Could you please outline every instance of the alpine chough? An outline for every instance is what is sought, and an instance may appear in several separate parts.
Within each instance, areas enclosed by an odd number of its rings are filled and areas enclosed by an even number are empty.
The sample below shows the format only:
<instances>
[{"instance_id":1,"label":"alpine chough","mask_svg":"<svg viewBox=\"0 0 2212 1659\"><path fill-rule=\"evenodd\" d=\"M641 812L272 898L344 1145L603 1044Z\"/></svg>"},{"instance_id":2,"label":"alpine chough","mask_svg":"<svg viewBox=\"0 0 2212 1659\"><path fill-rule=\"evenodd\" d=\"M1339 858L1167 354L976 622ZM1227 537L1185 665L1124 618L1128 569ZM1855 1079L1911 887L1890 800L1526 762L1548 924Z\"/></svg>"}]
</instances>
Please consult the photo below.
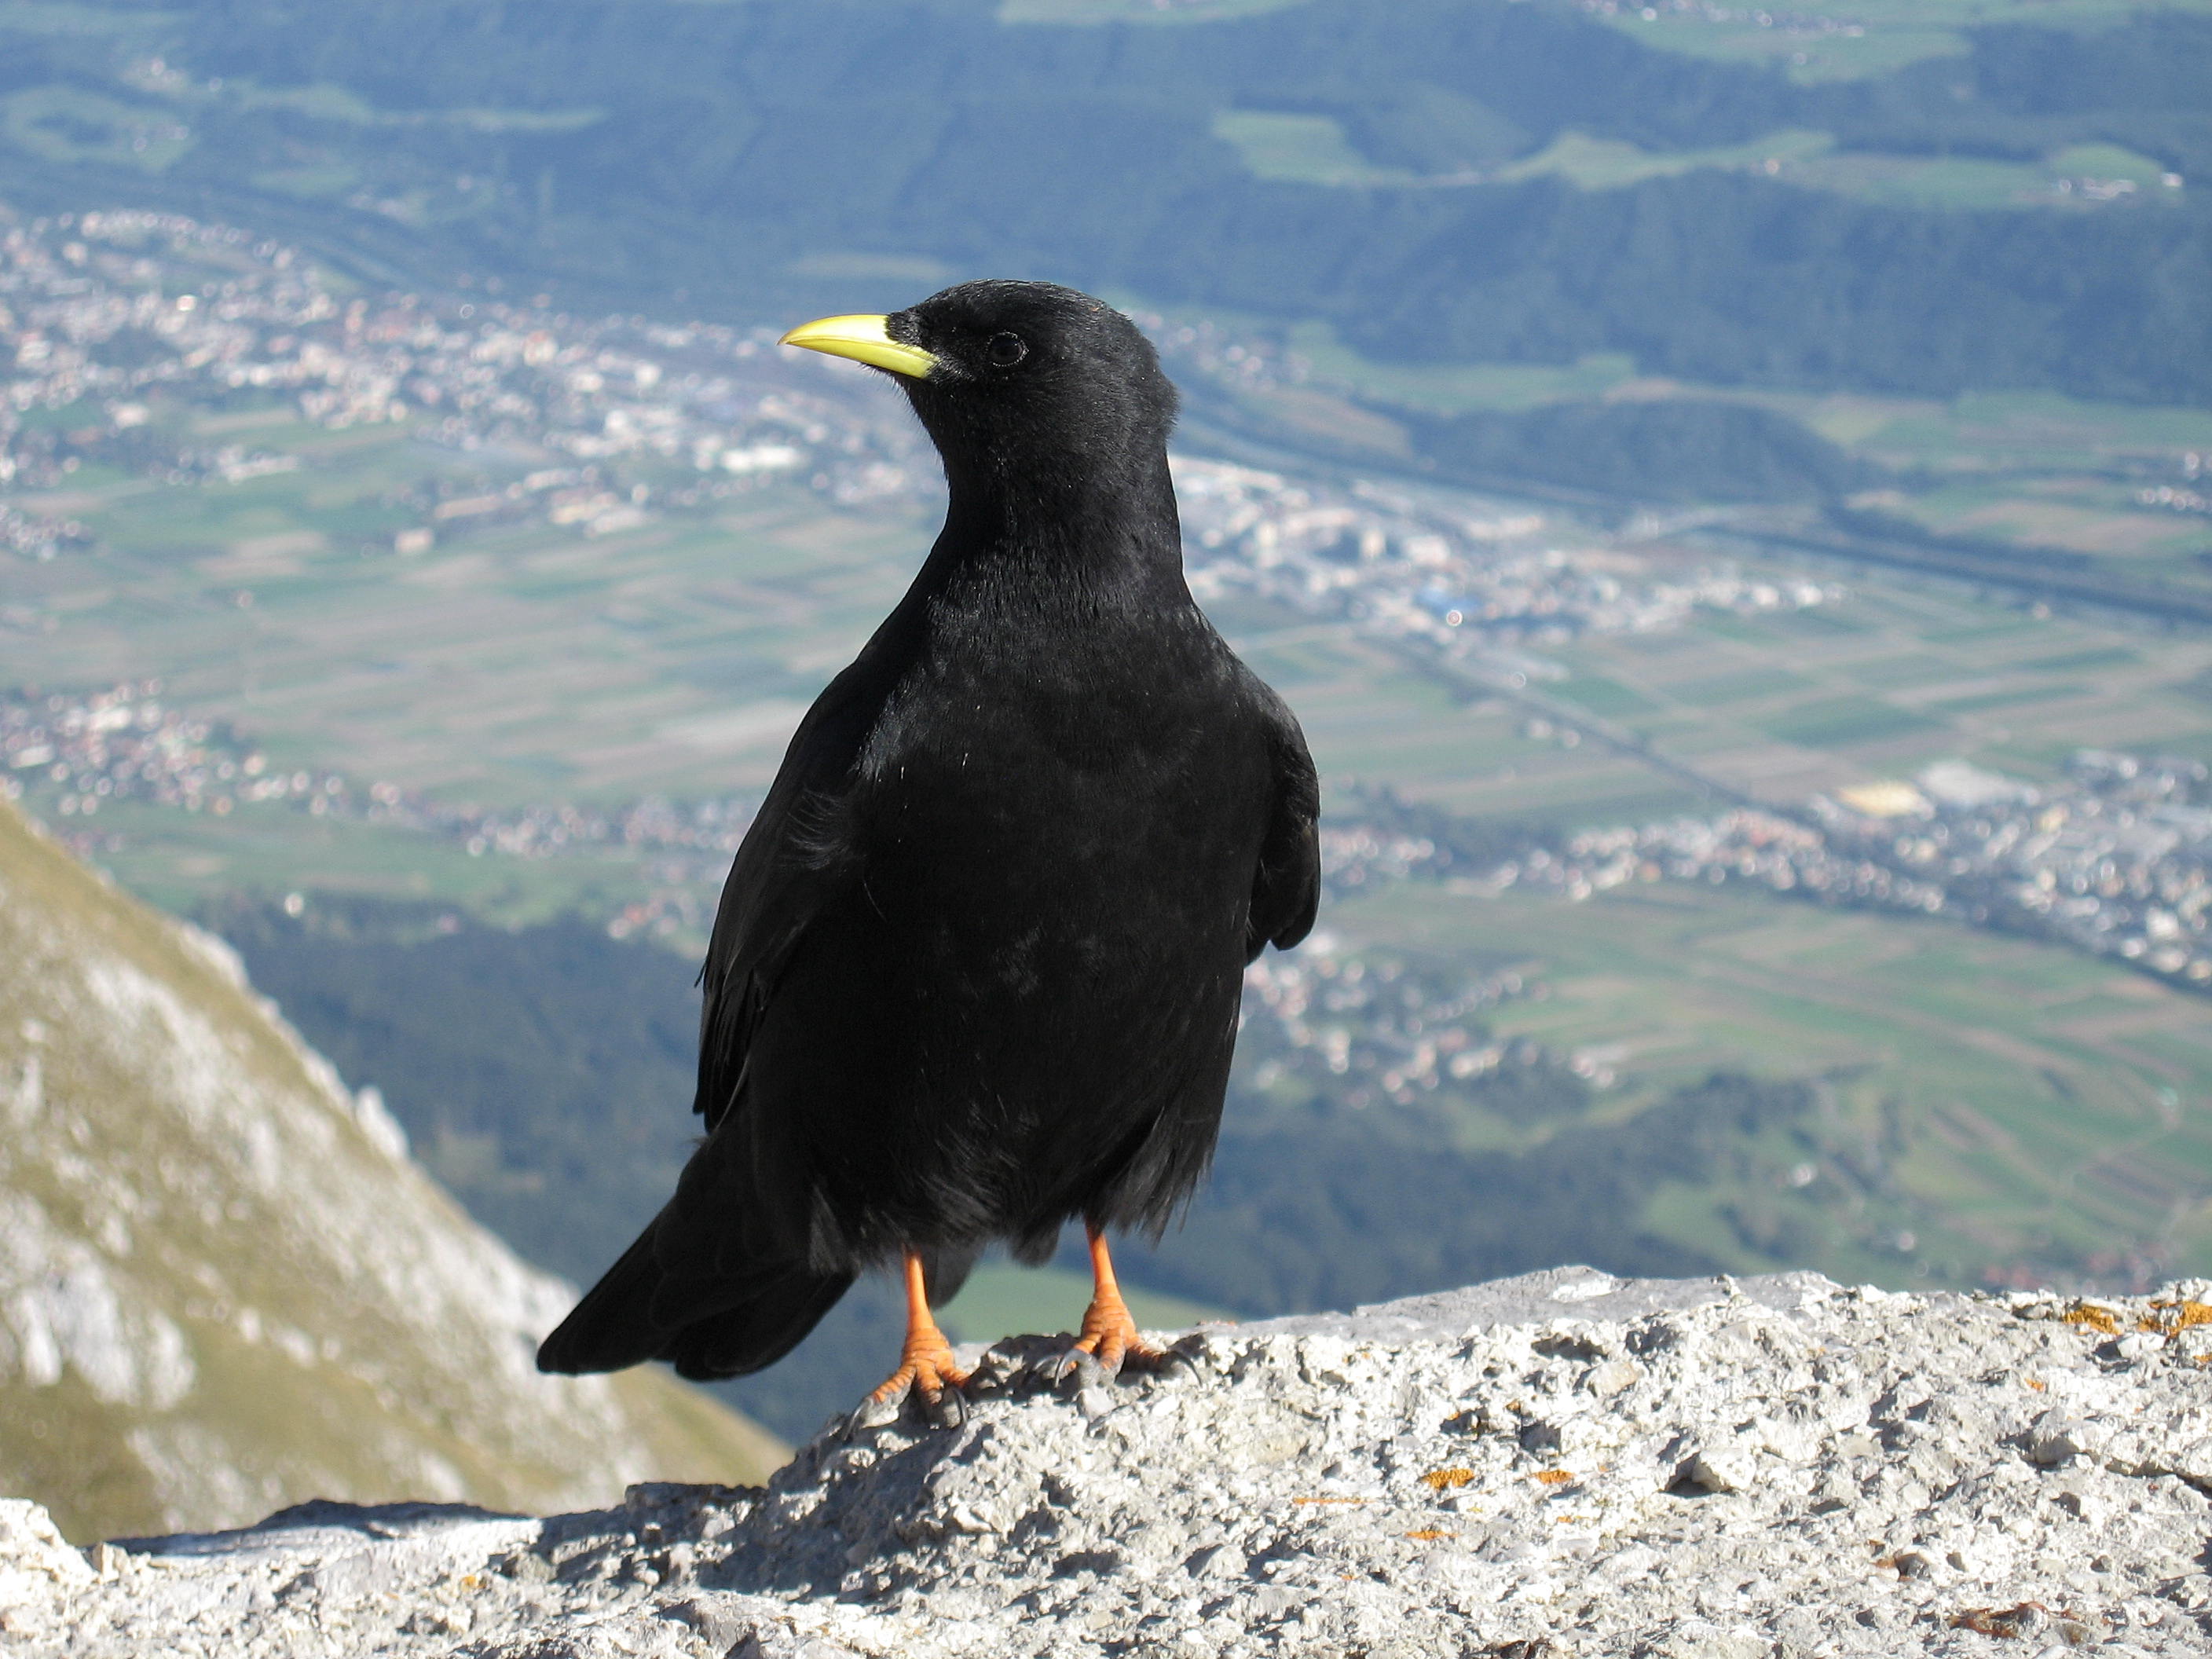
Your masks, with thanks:
<instances>
[{"instance_id":1,"label":"alpine chough","mask_svg":"<svg viewBox=\"0 0 2212 1659\"><path fill-rule=\"evenodd\" d=\"M1281 700L1237 659L1190 597L1165 447L1177 399L1145 336L1119 312L1077 291L1035 282L961 283L896 315L831 317L791 331L784 342L872 364L896 377L940 454L951 497L945 527L906 596L805 715L726 883L707 958L696 1107L707 1129L666 1206L538 1351L544 1370L598 1372L659 1358L695 1380L749 1374L786 1355L865 1270L900 1263L910 1311L900 1366L871 1400L881 1406L917 1389L938 1422L959 1419L963 1377L931 1315L994 1240L1030 1264L1047 1259L1066 1220L1083 1218L1097 1284L1073 1349L1109 1370L1152 1361L1114 1283L1108 1229L1163 1230L1203 1175L1217 1137L1248 962L1307 934L1318 899L1317 779L1298 725Z\"/></svg>"}]
</instances>

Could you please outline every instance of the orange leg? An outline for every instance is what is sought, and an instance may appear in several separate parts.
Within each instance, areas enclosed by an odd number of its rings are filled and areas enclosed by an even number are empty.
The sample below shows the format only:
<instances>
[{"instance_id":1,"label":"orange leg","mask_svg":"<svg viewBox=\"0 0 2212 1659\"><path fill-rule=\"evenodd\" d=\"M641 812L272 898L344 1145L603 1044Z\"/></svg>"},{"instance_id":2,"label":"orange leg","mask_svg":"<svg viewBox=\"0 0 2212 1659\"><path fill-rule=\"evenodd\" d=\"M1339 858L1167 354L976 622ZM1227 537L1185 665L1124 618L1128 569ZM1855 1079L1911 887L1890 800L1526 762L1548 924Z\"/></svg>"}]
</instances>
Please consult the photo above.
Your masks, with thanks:
<instances>
[{"instance_id":1,"label":"orange leg","mask_svg":"<svg viewBox=\"0 0 2212 1659\"><path fill-rule=\"evenodd\" d=\"M1139 1370L1158 1370L1170 1359L1170 1356L1144 1343L1120 1292L1105 1237L1097 1227L1085 1224L1095 1283L1094 1296L1085 1314L1074 1351L1091 1357L1107 1375L1117 1375L1126 1364ZM1072 1352L1060 1375L1080 1365Z\"/></svg>"},{"instance_id":2,"label":"orange leg","mask_svg":"<svg viewBox=\"0 0 2212 1659\"><path fill-rule=\"evenodd\" d=\"M921 1256L909 1249L903 1259L908 1318L900 1366L888 1380L872 1393L862 1410L902 1401L918 1390L928 1417L941 1426L957 1426L965 1417L962 1389L969 1376L957 1368L952 1350L933 1319L927 1298Z\"/></svg>"}]
</instances>

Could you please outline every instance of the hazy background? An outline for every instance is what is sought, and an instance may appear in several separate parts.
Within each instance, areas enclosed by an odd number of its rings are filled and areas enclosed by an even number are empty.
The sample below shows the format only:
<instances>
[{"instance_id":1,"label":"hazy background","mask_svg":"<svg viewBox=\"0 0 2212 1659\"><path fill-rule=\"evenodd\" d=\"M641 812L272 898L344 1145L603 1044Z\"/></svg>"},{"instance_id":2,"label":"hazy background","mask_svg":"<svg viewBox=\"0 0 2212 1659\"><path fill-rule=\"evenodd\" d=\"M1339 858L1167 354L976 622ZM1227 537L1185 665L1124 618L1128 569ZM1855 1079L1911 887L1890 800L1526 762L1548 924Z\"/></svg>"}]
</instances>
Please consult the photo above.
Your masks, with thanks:
<instances>
[{"instance_id":1,"label":"hazy background","mask_svg":"<svg viewBox=\"0 0 2212 1659\"><path fill-rule=\"evenodd\" d=\"M2212 3L1843 0L1827 12L1532 0L1017 0L992 3L0 3L0 775L28 810L131 890L216 927L350 1085L376 1087L435 1176L530 1260L588 1281L665 1195L687 1145L696 966L722 869L800 711L902 590L935 528L934 461L888 386L771 343L807 316L897 307L963 276L1048 276L1109 295L1151 330L1188 401L1176 452L1194 591L1304 721L1327 785L1331 895L1313 941L1255 974L1216 1177L1182 1230L1127 1267L1158 1320L1349 1304L1566 1261L1669 1274L1802 1266L1888 1284L2144 1284L2212 1269ZM788 1437L879 1377L896 1328L886 1288L867 1286L792 1359L731 1395ZM1085 1285L1066 1269L986 1271L947 1314L963 1334L1073 1325Z\"/></svg>"}]
</instances>

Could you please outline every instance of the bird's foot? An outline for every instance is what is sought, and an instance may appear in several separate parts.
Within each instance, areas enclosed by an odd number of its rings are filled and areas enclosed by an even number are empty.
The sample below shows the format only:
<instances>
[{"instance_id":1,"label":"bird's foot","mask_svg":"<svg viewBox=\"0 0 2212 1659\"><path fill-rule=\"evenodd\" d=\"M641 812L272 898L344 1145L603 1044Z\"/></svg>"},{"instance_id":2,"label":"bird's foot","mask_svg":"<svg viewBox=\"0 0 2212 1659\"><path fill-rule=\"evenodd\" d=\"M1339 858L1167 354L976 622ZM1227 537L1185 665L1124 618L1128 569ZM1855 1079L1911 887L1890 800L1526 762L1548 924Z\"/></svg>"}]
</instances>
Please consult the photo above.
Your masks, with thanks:
<instances>
[{"instance_id":1,"label":"bird's foot","mask_svg":"<svg viewBox=\"0 0 2212 1659\"><path fill-rule=\"evenodd\" d=\"M1178 1352L1157 1348L1143 1340L1132 1316L1118 1294L1095 1297L1085 1313L1079 1334L1048 1373L1054 1382L1077 1374L1085 1385L1129 1371L1156 1374L1185 1374L1191 1369L1188 1358Z\"/></svg>"},{"instance_id":2,"label":"bird's foot","mask_svg":"<svg viewBox=\"0 0 2212 1659\"><path fill-rule=\"evenodd\" d=\"M902 1352L901 1365L886 1382L871 1393L854 1415L850 1426L860 1427L893 1420L904 1403L917 1397L925 1419L938 1427L959 1427L967 1419L965 1389L970 1376L958 1368L951 1346L934 1328L911 1334Z\"/></svg>"}]
</instances>

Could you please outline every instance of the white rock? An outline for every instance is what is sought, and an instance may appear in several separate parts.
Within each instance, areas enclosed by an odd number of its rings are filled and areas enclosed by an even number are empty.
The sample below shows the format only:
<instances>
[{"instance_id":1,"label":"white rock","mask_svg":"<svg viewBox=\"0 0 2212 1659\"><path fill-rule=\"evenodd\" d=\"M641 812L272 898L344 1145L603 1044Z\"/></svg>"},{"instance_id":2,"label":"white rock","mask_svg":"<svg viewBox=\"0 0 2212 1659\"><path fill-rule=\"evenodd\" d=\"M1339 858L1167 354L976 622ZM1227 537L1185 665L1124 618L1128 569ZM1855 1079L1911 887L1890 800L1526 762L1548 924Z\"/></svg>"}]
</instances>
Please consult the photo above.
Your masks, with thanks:
<instances>
[{"instance_id":1,"label":"white rock","mask_svg":"<svg viewBox=\"0 0 2212 1659\"><path fill-rule=\"evenodd\" d=\"M2100 1429L2059 1407L2043 1412L2028 1428L2026 1443L2029 1456L2036 1464L2047 1467L2060 1465L2077 1456L2089 1455L2104 1443L2106 1437Z\"/></svg>"},{"instance_id":2,"label":"white rock","mask_svg":"<svg viewBox=\"0 0 2212 1659\"><path fill-rule=\"evenodd\" d=\"M64 1540L43 1507L22 1499L0 1499L0 1607L24 1605L45 1599L58 1588L88 1583L97 1577L86 1558Z\"/></svg>"},{"instance_id":3,"label":"white rock","mask_svg":"<svg viewBox=\"0 0 2212 1659\"><path fill-rule=\"evenodd\" d=\"M2200 1656L2212 1647L2212 1585L2200 1559L2211 1521L2212 1381L2179 1339L2127 1360L2056 1300L1865 1296L1799 1275L1736 1283L1617 1281L1561 1318L1556 1287L1590 1277L1570 1269L1378 1308L1206 1333L1192 1380L1118 1382L1102 1416L1066 1392L978 1392L962 1429L928 1430L909 1419L813 1443L764 1490L640 1486L619 1510L534 1520L453 1508L305 1506L246 1533L144 1541L110 1581L95 1581L73 1551L16 1528L9 1654L110 1659L167 1650L337 1659L339 1655L827 1659L927 1653L953 1659L1054 1659L1110 1652L1424 1659L1767 1659L1787 1655L1987 1656L2087 1642L2115 1655ZM2112 1309L2131 1330L2148 1304Z\"/></svg>"},{"instance_id":4,"label":"white rock","mask_svg":"<svg viewBox=\"0 0 2212 1659\"><path fill-rule=\"evenodd\" d=\"M1682 1465L1681 1479L1694 1486L1711 1492L1744 1492L1758 1483L1756 1447L1747 1440L1737 1440L1695 1449Z\"/></svg>"}]
</instances>

